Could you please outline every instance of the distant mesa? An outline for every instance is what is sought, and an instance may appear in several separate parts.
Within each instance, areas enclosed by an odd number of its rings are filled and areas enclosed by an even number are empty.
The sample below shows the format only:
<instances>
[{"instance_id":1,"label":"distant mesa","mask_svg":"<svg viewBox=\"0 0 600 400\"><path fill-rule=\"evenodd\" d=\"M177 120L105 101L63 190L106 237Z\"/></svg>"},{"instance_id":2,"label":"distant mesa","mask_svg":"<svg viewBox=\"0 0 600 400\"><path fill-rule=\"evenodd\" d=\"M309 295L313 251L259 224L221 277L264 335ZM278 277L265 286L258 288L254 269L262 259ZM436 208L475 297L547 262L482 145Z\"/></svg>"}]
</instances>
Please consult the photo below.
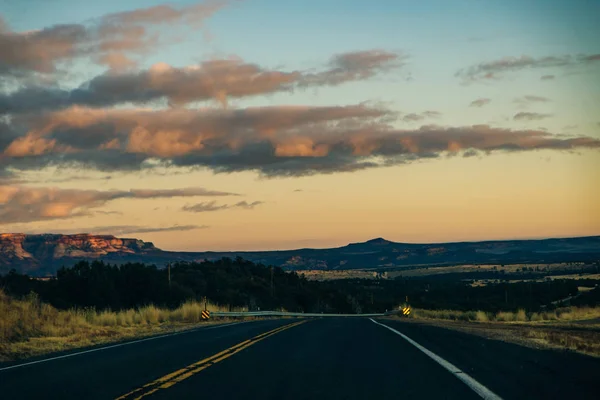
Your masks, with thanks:
<instances>
[{"instance_id":1,"label":"distant mesa","mask_svg":"<svg viewBox=\"0 0 600 400\"><path fill-rule=\"evenodd\" d=\"M101 260L113 264L136 262L155 265L160 268L174 262L198 262L228 257L233 259L239 256L252 262L280 266L287 270L347 270L368 269L386 271L419 267L473 264L550 263L575 262L600 262L600 236L560 239L526 240L516 240L430 244L401 243L389 241L381 237L336 248L324 249L303 249L272 251L226 252L178 252L166 251L156 248L153 243L131 238L120 238L110 235L79 234L75 235L47 234L36 235L18 234L0 234L0 274L5 274L12 269L34 276L44 276L55 275L57 270L63 266L69 267L82 260Z\"/></svg>"},{"instance_id":2,"label":"distant mesa","mask_svg":"<svg viewBox=\"0 0 600 400\"><path fill-rule=\"evenodd\" d=\"M365 244L380 245L386 245L394 243L383 238L379 237L379 238L372 239L367 241Z\"/></svg>"}]
</instances>

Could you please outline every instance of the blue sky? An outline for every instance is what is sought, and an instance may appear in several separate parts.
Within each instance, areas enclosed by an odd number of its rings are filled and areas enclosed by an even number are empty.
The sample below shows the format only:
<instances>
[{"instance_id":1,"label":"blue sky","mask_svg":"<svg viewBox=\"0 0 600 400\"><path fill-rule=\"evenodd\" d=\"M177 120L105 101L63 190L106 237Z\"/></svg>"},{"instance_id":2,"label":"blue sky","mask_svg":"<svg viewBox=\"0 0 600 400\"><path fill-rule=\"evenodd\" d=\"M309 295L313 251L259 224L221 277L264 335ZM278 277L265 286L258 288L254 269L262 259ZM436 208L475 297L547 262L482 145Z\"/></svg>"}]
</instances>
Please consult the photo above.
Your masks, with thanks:
<instances>
[{"instance_id":1,"label":"blue sky","mask_svg":"<svg viewBox=\"0 0 600 400\"><path fill-rule=\"evenodd\" d=\"M41 118L33 100L28 106L26 90L41 83L34 80L43 67L34 63L34 75L16 58L7 62L13 72L4 78L0 59L0 83L9 83L0 95L0 111L16 141L0 142L0 201L0 230L39 232L51 229L108 231L125 232L144 222L142 202L153 212L148 224L161 229L141 235L171 248L197 249L197 242L179 243L177 229L164 230L170 226L198 227L199 240L206 249L293 247L293 243L341 244L365 233L419 241L535 236L558 236L600 233L600 207L589 202L600 165L597 149L600 137L600 44L600 2L589 0L461 0L304 1L234 0L203 20L203 28L196 29L182 22L185 16L169 24L144 25L148 33L157 33L163 43L141 54L132 53L138 64L126 71L108 69L92 55L56 59L57 74L43 74L43 91L71 90L96 77L135 76L162 62L174 69L233 58L265 70L309 76L341 66L333 62L353 53L360 58L359 75L338 84L297 85L288 90L260 90L254 95L227 96L227 112L237 113L259 106L266 112L284 112L283 106L311 108L316 112L334 107L363 105L386 113L387 121L360 121L360 131L338 139L330 124L281 128L241 134L231 131L206 134L204 127L179 127L165 98L181 96L187 85L178 86L156 102L129 102L114 94L114 104L74 102L64 106L46 105ZM0 5L0 13L12 32L5 37L26 37L27 33L67 23L95 27L104 15L140 10L163 4L159 1L7 0ZM221 192L240 194L244 200L261 202L251 208L218 198L219 212L183 213L183 204L211 201L156 193L148 198L105 191L156 188L178 189L198 185ZM415 233L401 223L407 216L401 212L393 218L395 229L378 219L376 209L393 210L394 206L421 213L423 227L452 215L435 235L430 228ZM97 191L70 194L91 200L70 203L62 200L48 210L23 203L34 189L47 196L51 187L59 191L47 198L62 198L61 189ZM379 194L400 180L407 187L384 199L385 205L352 191L366 185ZM240 149L252 154L257 139L271 141L276 159L245 159ZM134 158L154 157L175 166L160 174L131 163ZM219 114L223 105L201 96L183 109ZM368 66L364 58L379 51L401 64ZM232 230L242 231L258 221L269 221L263 233L228 236ZM344 188L339 191L358 203L340 207L338 195L327 191L339 181ZM508 224L507 218L490 217L487 230L478 225L485 214L522 215ZM85 150L94 161L70 163L63 160ZM471 177L448 187L449 171ZM310 230L324 218L333 218L321 234ZM377 163L377 168L348 172L364 161ZM21 210L26 215L40 213L39 218L2 218ZM176 10L199 2L189 0L167 3ZM2 111L3 103L19 102L22 111ZM82 108L94 122L73 123ZM165 112L158 129L148 111ZM487 199L504 211L498 212L472 199ZM298 202L297 188L312 194L309 201ZM338 159L339 143L355 149ZM99 144L99 148L78 148L83 139ZM331 162L347 163L332 172L323 172ZM238 90L233 74L225 92ZM130 108L131 114L110 114L121 107ZM213 134L225 141L212 149ZM99 127L113 124L118 131L111 133ZM537 189L525 199L518 195L524 190ZM555 215L554 222L543 222L541 215ZM422 193L419 201L401 193ZM278 224L283 215L302 214ZM514 153L499 151L516 146L522 151ZM60 129L46 121L61 119ZM279 172L264 180L273 166ZM559 191L561 200L547 201ZM477 189L465 195L464 185ZM538 144L540 131L549 135ZM540 201L547 207L536 215ZM473 168L482 170L478 176L471 175ZM106 209L114 214L93 214ZM109 173L111 180L99 179Z\"/></svg>"}]
</instances>

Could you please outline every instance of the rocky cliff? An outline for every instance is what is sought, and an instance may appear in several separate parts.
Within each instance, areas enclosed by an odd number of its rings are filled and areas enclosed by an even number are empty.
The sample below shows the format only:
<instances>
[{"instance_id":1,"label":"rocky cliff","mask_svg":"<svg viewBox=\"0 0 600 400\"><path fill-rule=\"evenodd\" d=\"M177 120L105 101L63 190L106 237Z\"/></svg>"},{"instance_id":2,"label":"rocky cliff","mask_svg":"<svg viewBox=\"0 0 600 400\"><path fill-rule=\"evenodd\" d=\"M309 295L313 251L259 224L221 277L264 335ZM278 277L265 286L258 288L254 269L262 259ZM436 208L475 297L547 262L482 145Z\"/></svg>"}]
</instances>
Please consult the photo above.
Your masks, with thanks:
<instances>
[{"instance_id":1,"label":"rocky cliff","mask_svg":"<svg viewBox=\"0 0 600 400\"><path fill-rule=\"evenodd\" d=\"M63 263L70 264L69 260L80 259L95 259L107 256L143 255L161 251L152 244L135 239L123 239L108 235L97 235L81 234L71 235L49 234L38 235L14 234L6 234L0 234L0 272L13 268L23 271L48 267Z\"/></svg>"}]
</instances>

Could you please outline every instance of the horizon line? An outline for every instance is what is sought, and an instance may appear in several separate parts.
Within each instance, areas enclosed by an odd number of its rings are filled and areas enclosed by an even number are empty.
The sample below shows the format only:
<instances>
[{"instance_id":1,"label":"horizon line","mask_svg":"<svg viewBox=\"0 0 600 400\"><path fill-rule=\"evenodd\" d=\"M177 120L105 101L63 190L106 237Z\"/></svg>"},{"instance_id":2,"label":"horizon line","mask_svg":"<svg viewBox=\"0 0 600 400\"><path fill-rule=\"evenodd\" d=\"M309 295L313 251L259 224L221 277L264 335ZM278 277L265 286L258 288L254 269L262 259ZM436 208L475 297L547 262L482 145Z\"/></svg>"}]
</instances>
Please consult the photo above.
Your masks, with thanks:
<instances>
[{"instance_id":1,"label":"horizon line","mask_svg":"<svg viewBox=\"0 0 600 400\"><path fill-rule=\"evenodd\" d=\"M362 241L353 241L337 246L315 247L304 247L269 249L239 250L170 250L156 247L159 250L167 252L190 253L241 253L264 252L278 252L304 250L321 250L342 248L350 245L367 243L380 240L394 244L417 245L453 244L462 243L510 242L511 241L537 241L567 239L576 239L595 238L600 237L600 233L595 235L573 236L531 237L470 240L448 241L424 242L416 242L394 241L386 239L382 237L378 237ZM11 235L39 236L46 235L77 236L82 235L95 236L99 237L106 236L124 240L139 240L145 243L150 243L154 245L153 241L148 241L134 237L120 237L113 234L97 234L81 232L82 233L57 233L53 232L39 233L7 232L5 233L0 233L0 236Z\"/></svg>"}]
</instances>

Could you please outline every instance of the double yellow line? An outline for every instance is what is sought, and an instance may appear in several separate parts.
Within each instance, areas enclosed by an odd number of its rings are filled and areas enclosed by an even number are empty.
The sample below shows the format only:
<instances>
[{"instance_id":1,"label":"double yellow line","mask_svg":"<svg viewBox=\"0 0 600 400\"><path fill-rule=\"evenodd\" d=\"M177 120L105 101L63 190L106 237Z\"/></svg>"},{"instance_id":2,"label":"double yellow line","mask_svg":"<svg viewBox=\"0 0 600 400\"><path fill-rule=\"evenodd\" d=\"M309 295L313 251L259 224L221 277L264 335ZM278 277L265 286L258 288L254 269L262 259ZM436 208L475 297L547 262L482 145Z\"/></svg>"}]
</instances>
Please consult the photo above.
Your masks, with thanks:
<instances>
[{"instance_id":1,"label":"double yellow line","mask_svg":"<svg viewBox=\"0 0 600 400\"><path fill-rule=\"evenodd\" d=\"M306 320L302 320L294 323L282 326L249 339L209 357L157 379L145 385L119 397L116 400L140 399L150 395L162 389L166 389L221 361L226 359L258 342L278 333L306 322Z\"/></svg>"}]
</instances>

